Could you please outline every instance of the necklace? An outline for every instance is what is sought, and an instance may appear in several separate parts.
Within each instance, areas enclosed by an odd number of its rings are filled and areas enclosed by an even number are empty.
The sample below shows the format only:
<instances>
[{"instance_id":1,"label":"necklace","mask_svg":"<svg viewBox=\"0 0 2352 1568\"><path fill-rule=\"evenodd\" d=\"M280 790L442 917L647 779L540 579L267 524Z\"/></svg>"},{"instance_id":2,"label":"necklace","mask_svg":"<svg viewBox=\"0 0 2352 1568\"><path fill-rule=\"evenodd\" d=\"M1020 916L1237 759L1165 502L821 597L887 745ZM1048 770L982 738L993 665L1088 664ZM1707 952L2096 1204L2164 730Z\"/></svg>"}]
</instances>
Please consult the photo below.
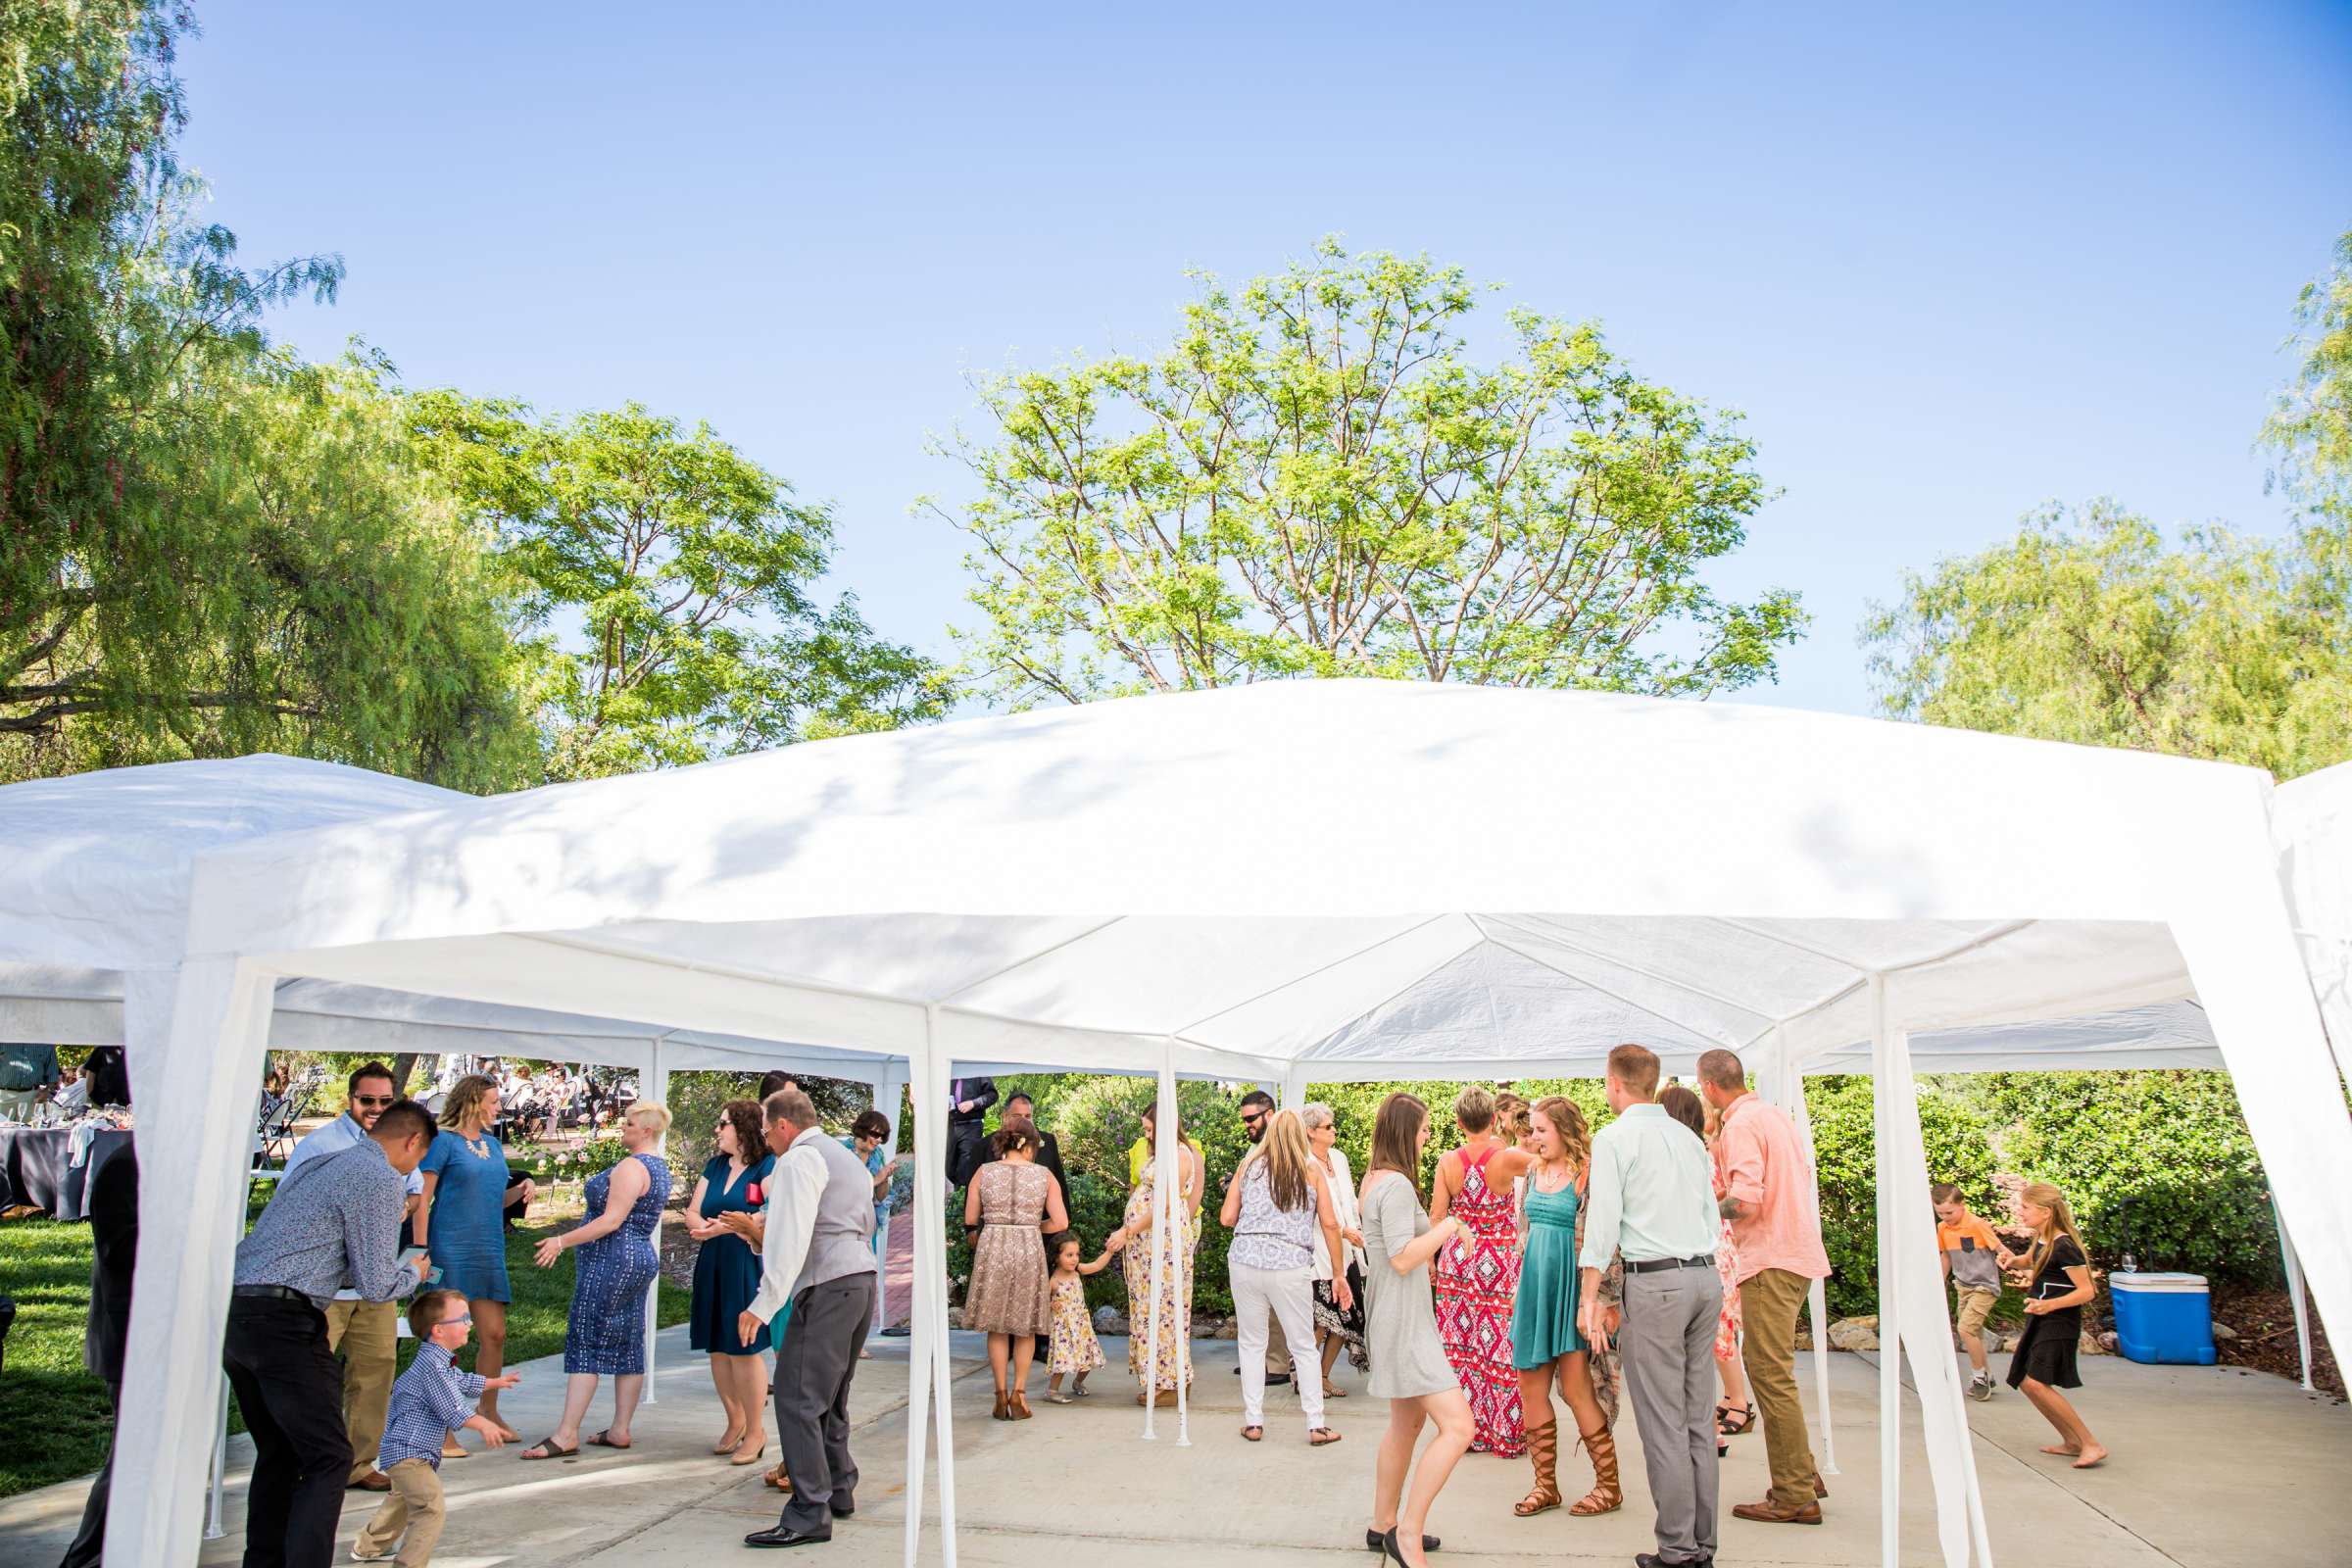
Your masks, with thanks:
<instances>
[{"instance_id":1,"label":"necklace","mask_svg":"<svg viewBox=\"0 0 2352 1568\"><path fill-rule=\"evenodd\" d=\"M488 1139L486 1135L478 1137L466 1137L464 1140L470 1152L480 1159L487 1160L489 1156Z\"/></svg>"}]
</instances>

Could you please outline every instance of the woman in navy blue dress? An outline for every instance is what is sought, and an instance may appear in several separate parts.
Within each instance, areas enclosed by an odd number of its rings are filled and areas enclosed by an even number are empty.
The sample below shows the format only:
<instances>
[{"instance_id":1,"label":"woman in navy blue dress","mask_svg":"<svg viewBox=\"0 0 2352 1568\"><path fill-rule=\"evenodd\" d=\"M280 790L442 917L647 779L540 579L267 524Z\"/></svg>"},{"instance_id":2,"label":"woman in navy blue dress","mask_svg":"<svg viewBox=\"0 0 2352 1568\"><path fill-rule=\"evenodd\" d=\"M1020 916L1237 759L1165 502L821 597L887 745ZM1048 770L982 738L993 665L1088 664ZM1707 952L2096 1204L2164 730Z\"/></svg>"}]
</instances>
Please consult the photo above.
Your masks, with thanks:
<instances>
[{"instance_id":1,"label":"woman in navy blue dress","mask_svg":"<svg viewBox=\"0 0 2352 1568\"><path fill-rule=\"evenodd\" d=\"M505 1254L505 1211L531 1199L534 1189L527 1180L510 1189L510 1173L503 1145L490 1132L503 1114L502 1097L494 1079L478 1074L462 1077L449 1091L437 1135L418 1168L423 1188L414 1236L440 1271L440 1287L466 1295L474 1323L477 1374L494 1379L503 1371L507 1305L512 1300ZM519 1435L498 1415L496 1389L483 1394L477 1412L499 1427L504 1441L519 1441ZM453 1435L444 1447L444 1457L466 1457Z\"/></svg>"},{"instance_id":2,"label":"woman in navy blue dress","mask_svg":"<svg viewBox=\"0 0 2352 1568\"><path fill-rule=\"evenodd\" d=\"M653 1235L671 1189L670 1168L657 1152L671 1120L666 1107L652 1102L631 1104L617 1127L626 1157L585 1184L586 1205L593 1217L572 1230L541 1241L534 1255L539 1267L551 1267L565 1250L581 1249L564 1350L566 1379L564 1409L556 1432L519 1455L527 1460L569 1456L580 1446L579 1429L602 1375L614 1377L614 1415L611 1426L586 1440L591 1446L630 1447L630 1423L644 1386L646 1293L660 1271Z\"/></svg>"},{"instance_id":3,"label":"woman in navy blue dress","mask_svg":"<svg viewBox=\"0 0 2352 1568\"><path fill-rule=\"evenodd\" d=\"M727 1428L712 1452L731 1456L732 1464L751 1465L763 1455L766 1376L760 1339L743 1342L737 1332L738 1319L757 1294L760 1271L758 1254L717 1216L760 1210L775 1157L764 1148L760 1105L750 1100L734 1100L722 1105L715 1132L717 1154L706 1164L687 1206L687 1229L701 1245L695 1267L690 1324L690 1347L709 1354L713 1382L726 1414Z\"/></svg>"}]
</instances>

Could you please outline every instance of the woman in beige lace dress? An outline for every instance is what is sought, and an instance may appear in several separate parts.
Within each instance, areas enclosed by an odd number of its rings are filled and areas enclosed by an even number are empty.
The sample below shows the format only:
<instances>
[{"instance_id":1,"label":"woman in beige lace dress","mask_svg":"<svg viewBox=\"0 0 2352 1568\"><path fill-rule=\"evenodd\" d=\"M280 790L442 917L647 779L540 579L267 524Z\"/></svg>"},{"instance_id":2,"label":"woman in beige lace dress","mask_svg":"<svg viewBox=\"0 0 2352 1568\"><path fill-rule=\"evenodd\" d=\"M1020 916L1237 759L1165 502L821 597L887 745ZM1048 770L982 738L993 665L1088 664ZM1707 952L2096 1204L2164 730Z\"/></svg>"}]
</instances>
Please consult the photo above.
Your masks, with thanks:
<instances>
[{"instance_id":1,"label":"woman in beige lace dress","mask_svg":"<svg viewBox=\"0 0 2352 1568\"><path fill-rule=\"evenodd\" d=\"M1050 1171L1034 1163L1040 1138L1027 1120L1006 1118L991 1140L995 1158L982 1165L967 1187L964 1224L976 1236L962 1320L964 1330L987 1333L996 1393L994 1419L1029 1419L1025 1390L1038 1337L1052 1332L1051 1283L1042 1235L1066 1230L1069 1221Z\"/></svg>"}]
</instances>

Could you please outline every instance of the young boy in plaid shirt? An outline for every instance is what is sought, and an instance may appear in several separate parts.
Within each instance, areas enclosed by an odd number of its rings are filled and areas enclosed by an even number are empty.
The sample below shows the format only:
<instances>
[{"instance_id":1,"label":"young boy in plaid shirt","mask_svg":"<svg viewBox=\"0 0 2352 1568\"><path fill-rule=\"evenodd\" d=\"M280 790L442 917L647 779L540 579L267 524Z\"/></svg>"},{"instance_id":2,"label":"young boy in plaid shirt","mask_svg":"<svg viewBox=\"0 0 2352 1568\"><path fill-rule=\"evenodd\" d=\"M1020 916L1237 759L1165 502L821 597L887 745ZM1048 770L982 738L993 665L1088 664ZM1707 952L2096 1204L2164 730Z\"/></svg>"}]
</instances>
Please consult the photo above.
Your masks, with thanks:
<instances>
[{"instance_id":1,"label":"young boy in plaid shirt","mask_svg":"<svg viewBox=\"0 0 2352 1568\"><path fill-rule=\"evenodd\" d=\"M454 1290L432 1290L420 1294L409 1308L409 1325L421 1344L416 1358L392 1386L378 1463L393 1489L354 1543L353 1561L382 1561L398 1543L397 1568L425 1568L444 1524L444 1493L438 1476L444 1434L465 1427L480 1433L490 1447L503 1446L500 1428L474 1413L474 1402L486 1389L511 1389L520 1381L514 1372L489 1379L457 1370L453 1356L469 1339L471 1319L466 1298Z\"/></svg>"}]
</instances>

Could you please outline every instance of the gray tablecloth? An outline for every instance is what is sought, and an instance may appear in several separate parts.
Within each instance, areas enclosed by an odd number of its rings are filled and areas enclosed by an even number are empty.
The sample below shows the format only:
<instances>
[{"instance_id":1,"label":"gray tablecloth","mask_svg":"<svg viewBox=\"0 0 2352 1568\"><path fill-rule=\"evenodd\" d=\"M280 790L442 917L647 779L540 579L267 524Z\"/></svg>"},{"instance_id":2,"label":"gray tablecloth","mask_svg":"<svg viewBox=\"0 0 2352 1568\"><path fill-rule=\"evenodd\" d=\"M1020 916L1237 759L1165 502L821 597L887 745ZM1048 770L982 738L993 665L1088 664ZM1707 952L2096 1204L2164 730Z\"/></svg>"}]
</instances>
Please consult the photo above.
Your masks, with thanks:
<instances>
[{"instance_id":1,"label":"gray tablecloth","mask_svg":"<svg viewBox=\"0 0 2352 1568\"><path fill-rule=\"evenodd\" d=\"M71 1163L74 1128L66 1127L39 1128L0 1127L0 1206L32 1205L64 1220L86 1219L88 1184L99 1166L131 1141L130 1131L106 1128L94 1133L86 1158L77 1166Z\"/></svg>"}]
</instances>

